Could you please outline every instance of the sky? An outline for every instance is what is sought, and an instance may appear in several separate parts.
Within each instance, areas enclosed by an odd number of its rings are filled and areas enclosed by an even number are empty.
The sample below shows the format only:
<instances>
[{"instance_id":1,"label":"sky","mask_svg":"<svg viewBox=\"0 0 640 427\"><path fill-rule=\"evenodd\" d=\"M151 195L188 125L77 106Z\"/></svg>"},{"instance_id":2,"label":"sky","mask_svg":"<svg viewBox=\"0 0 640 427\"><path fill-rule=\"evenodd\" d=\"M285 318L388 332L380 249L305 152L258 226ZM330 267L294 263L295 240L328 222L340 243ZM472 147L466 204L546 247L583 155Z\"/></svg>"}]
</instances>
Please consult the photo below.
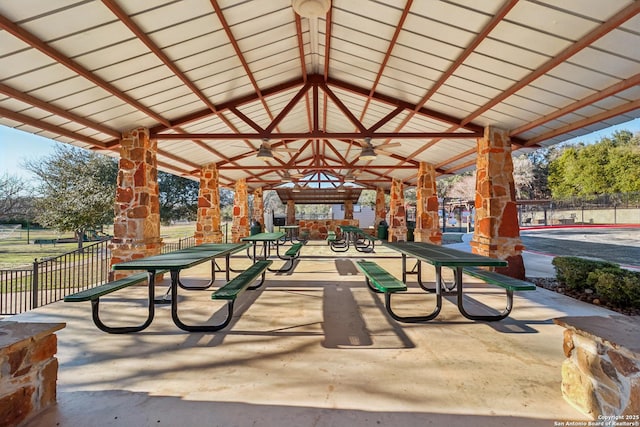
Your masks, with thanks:
<instances>
[{"instance_id":1,"label":"sky","mask_svg":"<svg viewBox=\"0 0 640 427\"><path fill-rule=\"evenodd\" d=\"M21 167L25 160L46 157L52 154L55 146L61 143L42 137L0 125L0 176L7 174L13 176L17 176L23 179L32 180L35 178L33 174ZM628 130L635 134L640 132L640 119L636 119L631 121L576 138L566 141L565 143L579 142L590 143L598 141L604 137L610 136L617 130Z\"/></svg>"}]
</instances>

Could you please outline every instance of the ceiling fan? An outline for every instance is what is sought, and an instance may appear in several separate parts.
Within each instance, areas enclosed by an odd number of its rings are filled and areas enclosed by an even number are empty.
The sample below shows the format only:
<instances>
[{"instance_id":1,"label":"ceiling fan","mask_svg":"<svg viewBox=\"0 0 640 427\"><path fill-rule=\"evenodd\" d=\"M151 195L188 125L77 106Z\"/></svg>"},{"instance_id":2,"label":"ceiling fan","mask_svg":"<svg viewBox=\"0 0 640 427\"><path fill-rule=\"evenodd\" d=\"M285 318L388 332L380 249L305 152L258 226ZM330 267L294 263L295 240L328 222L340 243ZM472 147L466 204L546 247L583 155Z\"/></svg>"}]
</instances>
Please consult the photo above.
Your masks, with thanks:
<instances>
[{"instance_id":1,"label":"ceiling fan","mask_svg":"<svg viewBox=\"0 0 640 427\"><path fill-rule=\"evenodd\" d=\"M360 175L362 172L362 170L349 170L345 176L344 177L344 182L355 182L359 174Z\"/></svg>"},{"instance_id":2,"label":"ceiling fan","mask_svg":"<svg viewBox=\"0 0 640 427\"><path fill-rule=\"evenodd\" d=\"M300 173L296 173L290 174L289 172L285 170L282 174L282 178L283 182L292 182L294 178L295 179L298 179L303 177L305 175Z\"/></svg>"},{"instance_id":3,"label":"ceiling fan","mask_svg":"<svg viewBox=\"0 0 640 427\"><path fill-rule=\"evenodd\" d=\"M397 142L378 146L374 146L371 142L371 137L365 137L364 141L360 142L362 146L362 150L359 158L363 160L368 161L374 160L377 156L377 154L383 154L392 155L393 153L384 150L388 148L400 146L401 144Z\"/></svg>"},{"instance_id":4,"label":"ceiling fan","mask_svg":"<svg viewBox=\"0 0 640 427\"><path fill-rule=\"evenodd\" d=\"M299 150L294 148L280 147L272 147L270 142L266 139L262 139L262 143L258 149L257 158L265 161L272 160L277 156L281 156L281 153L290 152L296 152Z\"/></svg>"}]
</instances>

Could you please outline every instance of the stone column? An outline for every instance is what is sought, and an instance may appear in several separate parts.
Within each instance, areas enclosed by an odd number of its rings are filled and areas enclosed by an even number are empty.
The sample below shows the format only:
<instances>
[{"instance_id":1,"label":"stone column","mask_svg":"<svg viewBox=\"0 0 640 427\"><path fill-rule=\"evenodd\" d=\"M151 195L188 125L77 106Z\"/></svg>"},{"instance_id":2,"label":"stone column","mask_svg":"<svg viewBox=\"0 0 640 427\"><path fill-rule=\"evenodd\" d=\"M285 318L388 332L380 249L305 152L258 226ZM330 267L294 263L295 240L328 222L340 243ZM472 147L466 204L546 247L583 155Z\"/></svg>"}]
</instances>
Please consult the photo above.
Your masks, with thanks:
<instances>
[{"instance_id":1,"label":"stone column","mask_svg":"<svg viewBox=\"0 0 640 427\"><path fill-rule=\"evenodd\" d=\"M345 200L344 203L344 219L354 219L353 214L354 216L353 204L352 200Z\"/></svg>"},{"instance_id":2,"label":"stone column","mask_svg":"<svg viewBox=\"0 0 640 427\"><path fill-rule=\"evenodd\" d=\"M197 245L204 243L221 243L223 239L221 228L220 201L219 200L219 181L217 168L215 164L211 163L202 167L200 175L200 183L198 201L198 207L195 240Z\"/></svg>"},{"instance_id":3,"label":"stone column","mask_svg":"<svg viewBox=\"0 0 640 427\"><path fill-rule=\"evenodd\" d=\"M416 216L416 228L414 232L414 239L418 242L424 242L438 244L442 244L442 234L439 225L438 199L437 194L435 166L425 162L420 162L419 170L417 178L416 199L417 197Z\"/></svg>"},{"instance_id":4,"label":"stone column","mask_svg":"<svg viewBox=\"0 0 640 427\"><path fill-rule=\"evenodd\" d=\"M56 390L58 370L58 360L55 356L57 349L57 337L55 332L65 327L65 323L56 323L0 321L0 426L22 426L56 403Z\"/></svg>"},{"instance_id":5,"label":"stone column","mask_svg":"<svg viewBox=\"0 0 640 427\"><path fill-rule=\"evenodd\" d=\"M114 226L114 237L110 246L112 252L111 265L118 263L161 253L162 243L160 232L159 189L157 177L157 141L150 140L148 129L139 128L123 134L120 146L120 155L116 194ZM131 272L114 272L114 279L129 276Z\"/></svg>"},{"instance_id":6,"label":"stone column","mask_svg":"<svg viewBox=\"0 0 640 427\"><path fill-rule=\"evenodd\" d=\"M407 241L407 231L405 210L403 182L402 181L394 178L391 185L390 202L390 219L388 241L392 242L397 241Z\"/></svg>"},{"instance_id":7,"label":"stone column","mask_svg":"<svg viewBox=\"0 0 640 427\"><path fill-rule=\"evenodd\" d=\"M296 221L295 216L295 204L294 200L291 199L287 201L286 218L286 224L289 225L295 225Z\"/></svg>"},{"instance_id":8,"label":"stone column","mask_svg":"<svg viewBox=\"0 0 640 427\"><path fill-rule=\"evenodd\" d=\"M243 178L236 181L234 199L232 227L232 242L237 243L241 242L241 238L249 236L250 232L249 219L248 194L246 180Z\"/></svg>"},{"instance_id":9,"label":"stone column","mask_svg":"<svg viewBox=\"0 0 640 427\"><path fill-rule=\"evenodd\" d=\"M383 187L377 187L376 192L375 218L374 227L377 227L381 221L386 220L386 208L385 193Z\"/></svg>"},{"instance_id":10,"label":"stone column","mask_svg":"<svg viewBox=\"0 0 640 427\"><path fill-rule=\"evenodd\" d=\"M496 271L520 279L525 279L525 270L521 253L524 248L520 238L516 203L510 140L507 131L490 127L486 127L484 137L478 139L475 207L476 211L475 231L471 243L472 251L478 254L506 260L510 266L503 268L497 268Z\"/></svg>"},{"instance_id":11,"label":"stone column","mask_svg":"<svg viewBox=\"0 0 640 427\"><path fill-rule=\"evenodd\" d=\"M257 189L253 191L253 199L252 220L257 221L261 226L261 230L264 230L264 210L263 191L262 187Z\"/></svg>"}]
</instances>

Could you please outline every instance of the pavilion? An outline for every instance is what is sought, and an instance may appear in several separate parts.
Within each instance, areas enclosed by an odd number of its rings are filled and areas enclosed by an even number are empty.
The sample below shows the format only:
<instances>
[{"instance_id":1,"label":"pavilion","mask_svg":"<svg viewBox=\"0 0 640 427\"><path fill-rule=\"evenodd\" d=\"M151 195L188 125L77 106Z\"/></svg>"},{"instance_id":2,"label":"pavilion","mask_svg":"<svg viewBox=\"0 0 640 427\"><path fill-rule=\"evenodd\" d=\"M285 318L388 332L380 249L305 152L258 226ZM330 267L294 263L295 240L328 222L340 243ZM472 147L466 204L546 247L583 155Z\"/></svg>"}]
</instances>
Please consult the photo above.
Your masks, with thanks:
<instances>
[{"instance_id":1,"label":"pavilion","mask_svg":"<svg viewBox=\"0 0 640 427\"><path fill-rule=\"evenodd\" d=\"M509 260L508 275L524 277L514 191L511 154L548 146L640 116L640 2L631 0L562 2L524 0L448 1L283 0L257 1L232 0L127 2L120 0L50 2L39 0L28 2L3 2L0 8L0 124L120 158L113 246L114 262L156 253L160 248L157 169L201 181L196 241L213 242L221 240L218 186L235 188L233 236L236 240L249 233L248 194L253 193L259 216L261 193L288 180L320 172L344 179L355 177L360 186L391 194L389 240L406 239L403 187L416 186L418 198L415 240L439 242L436 177L476 169L476 229L472 243L474 252ZM387 208L378 204L379 216Z\"/></svg>"}]
</instances>

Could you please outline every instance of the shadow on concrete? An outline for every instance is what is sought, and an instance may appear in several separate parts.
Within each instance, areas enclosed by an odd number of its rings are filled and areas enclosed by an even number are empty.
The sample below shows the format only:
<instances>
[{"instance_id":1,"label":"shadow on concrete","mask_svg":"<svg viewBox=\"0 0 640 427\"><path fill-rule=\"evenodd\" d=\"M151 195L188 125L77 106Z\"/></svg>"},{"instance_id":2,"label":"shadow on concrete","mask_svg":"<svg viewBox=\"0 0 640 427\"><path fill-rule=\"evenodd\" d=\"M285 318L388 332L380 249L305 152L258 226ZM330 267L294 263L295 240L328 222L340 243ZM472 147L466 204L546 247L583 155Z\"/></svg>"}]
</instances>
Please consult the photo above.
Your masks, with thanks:
<instances>
[{"instance_id":1,"label":"shadow on concrete","mask_svg":"<svg viewBox=\"0 0 640 427\"><path fill-rule=\"evenodd\" d=\"M107 391L79 391L58 393L58 405L51 407L24 425L24 427L46 427L58 425L89 425L96 427L119 425L126 426L170 426L187 425L195 427L202 426L247 426L252 425L288 427L293 426L347 426L354 427L378 425L383 426L437 426L460 427L476 426L491 427L497 426L546 427L553 425L556 420L510 416L449 413L382 411L343 409L275 404L257 404L238 402L188 400L180 397L117 390ZM332 395L333 389L329 383L327 393ZM405 396L397 396L398 401Z\"/></svg>"}]
</instances>

